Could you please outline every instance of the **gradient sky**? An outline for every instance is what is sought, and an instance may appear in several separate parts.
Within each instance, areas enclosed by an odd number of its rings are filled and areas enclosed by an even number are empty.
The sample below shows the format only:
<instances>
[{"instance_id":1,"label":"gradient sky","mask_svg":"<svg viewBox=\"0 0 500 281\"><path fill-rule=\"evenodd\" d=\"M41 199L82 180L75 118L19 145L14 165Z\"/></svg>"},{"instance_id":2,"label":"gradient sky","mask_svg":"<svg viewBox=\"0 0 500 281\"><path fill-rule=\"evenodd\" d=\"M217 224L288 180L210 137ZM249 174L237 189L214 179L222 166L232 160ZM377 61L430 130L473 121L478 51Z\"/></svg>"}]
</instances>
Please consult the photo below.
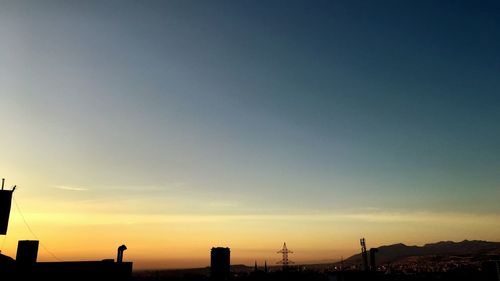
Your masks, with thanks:
<instances>
[{"instance_id":1,"label":"gradient sky","mask_svg":"<svg viewBox=\"0 0 500 281\"><path fill-rule=\"evenodd\" d=\"M11 1L0 1L0 174L11 185L18 184L14 197L36 237L27 228L14 203L8 236L0 237L1 252L14 257L18 239L41 239L40 260L92 260L115 257L116 248L124 242L129 248L124 259L135 261L135 268L208 266L211 246L230 246L233 263L276 262L281 258L275 253L285 240L294 253L290 259L302 262L334 260L357 253L359 237L366 237L369 248L390 243L422 244L442 240L482 239L500 241L500 2L496 1L56 1Z\"/></svg>"}]
</instances>

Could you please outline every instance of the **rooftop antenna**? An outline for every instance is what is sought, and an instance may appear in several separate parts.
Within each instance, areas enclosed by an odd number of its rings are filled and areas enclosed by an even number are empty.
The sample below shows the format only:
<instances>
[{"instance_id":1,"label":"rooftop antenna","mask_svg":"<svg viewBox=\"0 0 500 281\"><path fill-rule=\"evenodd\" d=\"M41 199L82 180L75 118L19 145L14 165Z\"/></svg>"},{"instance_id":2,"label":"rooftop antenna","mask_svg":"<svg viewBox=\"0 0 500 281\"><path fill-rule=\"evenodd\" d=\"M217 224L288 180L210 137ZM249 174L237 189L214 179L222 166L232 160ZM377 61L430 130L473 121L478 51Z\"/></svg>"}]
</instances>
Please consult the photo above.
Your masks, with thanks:
<instances>
[{"instance_id":1,"label":"rooftop antenna","mask_svg":"<svg viewBox=\"0 0 500 281\"><path fill-rule=\"evenodd\" d=\"M285 242L282 249L276 253L281 253L282 255L282 260L277 263L283 265L283 270L285 270L288 268L289 264L293 264L294 262L288 259L288 254L293 253L293 251L287 249L286 242Z\"/></svg>"},{"instance_id":2,"label":"rooftop antenna","mask_svg":"<svg viewBox=\"0 0 500 281\"><path fill-rule=\"evenodd\" d=\"M2 181L1 190L5 190L4 189L5 178L2 178Z\"/></svg>"}]
</instances>

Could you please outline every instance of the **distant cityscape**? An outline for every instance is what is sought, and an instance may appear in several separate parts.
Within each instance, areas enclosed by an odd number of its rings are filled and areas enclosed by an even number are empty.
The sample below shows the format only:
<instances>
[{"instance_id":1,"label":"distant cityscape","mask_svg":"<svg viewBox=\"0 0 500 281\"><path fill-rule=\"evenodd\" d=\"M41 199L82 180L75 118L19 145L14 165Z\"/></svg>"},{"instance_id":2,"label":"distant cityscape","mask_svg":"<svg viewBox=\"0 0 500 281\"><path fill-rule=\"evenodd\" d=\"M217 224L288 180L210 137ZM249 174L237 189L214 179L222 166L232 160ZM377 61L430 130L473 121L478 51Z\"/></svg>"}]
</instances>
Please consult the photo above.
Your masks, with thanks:
<instances>
[{"instance_id":1,"label":"distant cityscape","mask_svg":"<svg viewBox=\"0 0 500 281\"><path fill-rule=\"evenodd\" d=\"M360 253L339 262L324 264L295 264L288 256L295 253L287 247L286 241L276 254L281 255L280 266L267 264L259 265L255 262L254 266L231 265L231 251L229 247L213 247L210 252L210 266L206 268L178 270L151 270L133 271L133 262L124 262L124 256L127 246L123 244L117 248L116 260L56 262L37 262L40 240L18 240L16 259L0 254L0 277L4 280L131 280L208 280L217 281L240 280L326 280L330 281L371 280L470 280L500 281L500 242L473 241L451 242L441 242L420 247L398 244L368 249L366 238L360 238ZM0 193L0 234L7 235L12 196L15 186L10 190L3 189L5 181L3 178Z\"/></svg>"},{"instance_id":2,"label":"distant cityscape","mask_svg":"<svg viewBox=\"0 0 500 281\"><path fill-rule=\"evenodd\" d=\"M134 277L140 280L330 280L334 281L341 280L345 281L354 280L486 280L496 281L500 280L500 243L481 241L441 242L420 247L411 247L400 244L380 247L380 249L372 248L366 252L366 240L361 238L361 253L336 263L314 264L294 264L287 256L292 253L284 242L283 249L276 252L282 255L282 260L276 265L269 266L266 261L260 265L255 262L254 266L238 265L230 265L230 248L224 247L215 247L211 249L210 256L211 260L210 267L194 269L164 270L146 270L134 272ZM380 257L381 263L377 263L377 252ZM413 255L415 251L420 251L422 255Z\"/></svg>"}]
</instances>

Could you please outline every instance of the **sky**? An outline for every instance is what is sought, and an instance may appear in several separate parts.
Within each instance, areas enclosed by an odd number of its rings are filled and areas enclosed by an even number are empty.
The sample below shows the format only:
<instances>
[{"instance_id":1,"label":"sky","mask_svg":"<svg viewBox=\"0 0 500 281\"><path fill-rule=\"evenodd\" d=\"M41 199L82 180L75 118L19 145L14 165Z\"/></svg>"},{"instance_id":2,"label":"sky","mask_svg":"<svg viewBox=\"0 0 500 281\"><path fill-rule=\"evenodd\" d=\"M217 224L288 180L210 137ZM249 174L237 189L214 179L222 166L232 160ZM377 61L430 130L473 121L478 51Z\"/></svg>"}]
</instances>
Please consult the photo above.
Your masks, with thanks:
<instances>
[{"instance_id":1,"label":"sky","mask_svg":"<svg viewBox=\"0 0 500 281\"><path fill-rule=\"evenodd\" d=\"M281 259L277 252L285 241L294 254L289 258L298 262L333 261L359 252L359 238L365 237L369 247L398 243L417 245L444 240L474 239L500 241L500 78L500 3L496 1L356 1L194 1L0 1L0 177L5 177L8 188L17 184L8 235L0 238L1 253L15 257L17 240L40 239L39 261L114 259L118 245L126 244L125 260L134 261L134 269L208 266L211 246L230 246L232 263L274 263Z\"/></svg>"}]
</instances>

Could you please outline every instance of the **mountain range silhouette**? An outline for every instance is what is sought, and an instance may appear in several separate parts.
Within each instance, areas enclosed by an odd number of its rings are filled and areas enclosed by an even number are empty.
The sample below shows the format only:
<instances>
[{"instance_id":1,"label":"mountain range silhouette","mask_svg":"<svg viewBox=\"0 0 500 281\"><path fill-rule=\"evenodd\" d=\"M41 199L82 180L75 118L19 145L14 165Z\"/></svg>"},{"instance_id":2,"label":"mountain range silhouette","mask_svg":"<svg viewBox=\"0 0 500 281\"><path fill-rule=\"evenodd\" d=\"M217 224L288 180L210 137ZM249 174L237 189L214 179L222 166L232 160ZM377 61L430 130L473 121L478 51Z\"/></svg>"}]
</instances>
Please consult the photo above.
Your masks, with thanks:
<instances>
[{"instance_id":1,"label":"mountain range silhouette","mask_svg":"<svg viewBox=\"0 0 500 281\"><path fill-rule=\"evenodd\" d=\"M465 240L460 242L444 241L426 244L422 246L408 246L401 243L379 247L377 255L377 264L393 263L409 257L430 256L466 256L477 256L500 255L500 242L494 242L475 240ZM343 261L344 266L351 266L363 263L361 254L356 254Z\"/></svg>"}]
</instances>

